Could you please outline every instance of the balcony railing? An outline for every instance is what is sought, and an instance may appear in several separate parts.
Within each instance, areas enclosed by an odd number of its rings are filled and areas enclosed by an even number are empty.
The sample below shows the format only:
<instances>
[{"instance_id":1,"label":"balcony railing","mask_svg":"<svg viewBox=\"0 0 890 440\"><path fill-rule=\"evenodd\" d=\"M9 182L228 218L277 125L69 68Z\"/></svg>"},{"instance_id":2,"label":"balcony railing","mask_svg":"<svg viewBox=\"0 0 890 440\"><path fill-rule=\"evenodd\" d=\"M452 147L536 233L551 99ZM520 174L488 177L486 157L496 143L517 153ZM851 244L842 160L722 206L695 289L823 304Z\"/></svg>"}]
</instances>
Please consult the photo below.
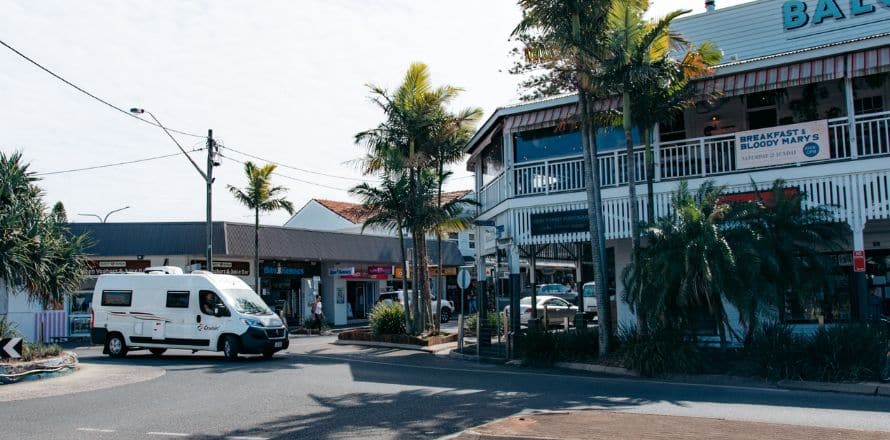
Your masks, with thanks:
<instances>
[{"instance_id":1,"label":"balcony railing","mask_svg":"<svg viewBox=\"0 0 890 440\"><path fill-rule=\"evenodd\" d=\"M585 190L584 163L582 156L573 156L515 165L512 170L513 184L508 186L505 172L481 189L481 203L483 212L512 196L528 196ZM735 135L721 135L661 143L653 148L656 181L705 177L736 172ZM857 157L867 157L890 154L890 112L856 116ZM601 187L613 187L626 184L627 177L625 169L627 156L624 149L600 153L597 158ZM831 158L821 162L849 159L853 158L848 135L848 120L844 117L828 120ZM636 180L642 183L646 178L645 155L644 147L640 146L635 148Z\"/></svg>"}]
</instances>

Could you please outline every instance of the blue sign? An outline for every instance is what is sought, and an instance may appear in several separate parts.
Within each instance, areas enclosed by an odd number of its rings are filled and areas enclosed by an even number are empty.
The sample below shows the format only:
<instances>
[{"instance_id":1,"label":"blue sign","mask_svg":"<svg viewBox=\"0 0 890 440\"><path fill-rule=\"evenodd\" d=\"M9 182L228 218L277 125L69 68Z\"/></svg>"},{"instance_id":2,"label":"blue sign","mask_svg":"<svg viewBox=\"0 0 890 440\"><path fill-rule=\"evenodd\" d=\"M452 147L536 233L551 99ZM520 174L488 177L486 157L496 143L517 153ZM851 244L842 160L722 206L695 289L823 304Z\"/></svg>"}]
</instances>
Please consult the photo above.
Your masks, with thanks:
<instances>
[{"instance_id":1,"label":"blue sign","mask_svg":"<svg viewBox=\"0 0 890 440\"><path fill-rule=\"evenodd\" d=\"M800 0L789 0L782 4L783 24L786 30L800 29L810 23L817 25L821 24L827 20L835 21L853 17L861 16L873 13L877 10L876 4L886 8L890 6L890 0L849 0L849 8L845 11L839 5L837 0L819 0L813 10L809 12L807 2Z\"/></svg>"},{"instance_id":2,"label":"blue sign","mask_svg":"<svg viewBox=\"0 0 890 440\"><path fill-rule=\"evenodd\" d=\"M806 144L803 148L803 152L805 156L810 158L815 157L819 154L820 149L819 144L812 142Z\"/></svg>"}]
</instances>

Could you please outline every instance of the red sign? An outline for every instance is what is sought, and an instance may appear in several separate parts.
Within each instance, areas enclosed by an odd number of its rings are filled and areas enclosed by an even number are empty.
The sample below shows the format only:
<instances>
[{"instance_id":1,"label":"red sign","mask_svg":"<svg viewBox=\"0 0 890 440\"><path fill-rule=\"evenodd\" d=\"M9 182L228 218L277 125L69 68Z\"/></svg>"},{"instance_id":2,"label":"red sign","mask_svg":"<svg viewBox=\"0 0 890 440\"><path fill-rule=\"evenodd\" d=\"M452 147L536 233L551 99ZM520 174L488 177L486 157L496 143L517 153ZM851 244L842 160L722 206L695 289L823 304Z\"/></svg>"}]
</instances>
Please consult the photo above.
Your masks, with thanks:
<instances>
[{"instance_id":1,"label":"red sign","mask_svg":"<svg viewBox=\"0 0 890 440\"><path fill-rule=\"evenodd\" d=\"M393 274L393 266L368 266L368 274L385 275L389 275Z\"/></svg>"},{"instance_id":2,"label":"red sign","mask_svg":"<svg viewBox=\"0 0 890 440\"><path fill-rule=\"evenodd\" d=\"M853 251L853 268L854 272L866 272L866 263L865 254L863 250Z\"/></svg>"},{"instance_id":3,"label":"red sign","mask_svg":"<svg viewBox=\"0 0 890 440\"><path fill-rule=\"evenodd\" d=\"M775 203L773 191L766 191L757 192L753 191L725 194L718 197L718 203L753 202L761 200L766 207L772 207ZM787 199L791 199L799 194L798 188L794 187L784 188L784 197Z\"/></svg>"}]
</instances>

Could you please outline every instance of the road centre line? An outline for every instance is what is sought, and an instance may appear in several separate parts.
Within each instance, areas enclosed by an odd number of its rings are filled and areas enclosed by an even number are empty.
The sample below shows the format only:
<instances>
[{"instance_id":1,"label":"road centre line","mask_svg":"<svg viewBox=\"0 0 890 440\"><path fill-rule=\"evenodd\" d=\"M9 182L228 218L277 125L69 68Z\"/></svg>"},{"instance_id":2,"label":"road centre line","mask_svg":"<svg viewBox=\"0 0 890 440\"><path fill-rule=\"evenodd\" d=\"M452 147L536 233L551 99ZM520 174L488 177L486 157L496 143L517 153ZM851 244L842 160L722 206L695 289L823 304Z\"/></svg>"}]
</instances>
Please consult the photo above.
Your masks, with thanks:
<instances>
[{"instance_id":1,"label":"road centre line","mask_svg":"<svg viewBox=\"0 0 890 440\"><path fill-rule=\"evenodd\" d=\"M268 438L264 437L244 436L228 436L227 439L232 440L268 440Z\"/></svg>"},{"instance_id":2,"label":"road centre line","mask_svg":"<svg viewBox=\"0 0 890 440\"><path fill-rule=\"evenodd\" d=\"M116 432L116 430L110 429L89 428L77 428L76 431L91 432L112 433Z\"/></svg>"},{"instance_id":3,"label":"road centre line","mask_svg":"<svg viewBox=\"0 0 890 440\"><path fill-rule=\"evenodd\" d=\"M184 433L161 432L160 432L147 432L146 435L162 436L177 437L188 437L192 434Z\"/></svg>"},{"instance_id":4,"label":"road centre line","mask_svg":"<svg viewBox=\"0 0 890 440\"><path fill-rule=\"evenodd\" d=\"M786 393L793 391L785 389L747 386L675 382L655 380L642 378L638 379L595 377L579 375L565 375L549 373L522 371L491 370L467 368L457 368L426 366L388 362L375 361L336 356L308 354L290 352L294 355L314 358L362 363L374 365L391 366L439 371L479 373L519 376L536 376L557 378L562 379L573 378L602 383L613 383L617 382L633 384L645 383L700 388L705 387L718 389L756 391L761 392Z\"/></svg>"}]
</instances>

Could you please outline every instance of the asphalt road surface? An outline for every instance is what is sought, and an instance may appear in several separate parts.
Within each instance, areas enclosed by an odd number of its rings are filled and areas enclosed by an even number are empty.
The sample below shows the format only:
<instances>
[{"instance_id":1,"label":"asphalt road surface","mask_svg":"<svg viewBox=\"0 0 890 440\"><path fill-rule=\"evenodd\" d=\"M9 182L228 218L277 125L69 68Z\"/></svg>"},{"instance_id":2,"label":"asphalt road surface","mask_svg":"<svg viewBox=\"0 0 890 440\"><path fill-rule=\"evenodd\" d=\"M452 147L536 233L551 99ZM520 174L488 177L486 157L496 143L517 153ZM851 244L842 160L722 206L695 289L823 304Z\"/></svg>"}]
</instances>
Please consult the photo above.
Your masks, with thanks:
<instances>
[{"instance_id":1,"label":"asphalt road surface","mask_svg":"<svg viewBox=\"0 0 890 440\"><path fill-rule=\"evenodd\" d=\"M525 410L554 410L591 407L641 413L729 419L887 432L890 438L890 398L741 387L695 385L589 376L553 370L536 370L471 363L423 353L330 345L334 337L317 336L293 338L291 349L269 361L253 357L229 363L216 353L171 352L159 359L137 351L121 361L109 359L94 348L77 349L83 363L91 365L139 365L165 369L167 374L143 382L52 397L0 402L0 439L106 439L223 438L247 440L296 438L317 439L391 439L437 438Z\"/></svg>"}]
</instances>

